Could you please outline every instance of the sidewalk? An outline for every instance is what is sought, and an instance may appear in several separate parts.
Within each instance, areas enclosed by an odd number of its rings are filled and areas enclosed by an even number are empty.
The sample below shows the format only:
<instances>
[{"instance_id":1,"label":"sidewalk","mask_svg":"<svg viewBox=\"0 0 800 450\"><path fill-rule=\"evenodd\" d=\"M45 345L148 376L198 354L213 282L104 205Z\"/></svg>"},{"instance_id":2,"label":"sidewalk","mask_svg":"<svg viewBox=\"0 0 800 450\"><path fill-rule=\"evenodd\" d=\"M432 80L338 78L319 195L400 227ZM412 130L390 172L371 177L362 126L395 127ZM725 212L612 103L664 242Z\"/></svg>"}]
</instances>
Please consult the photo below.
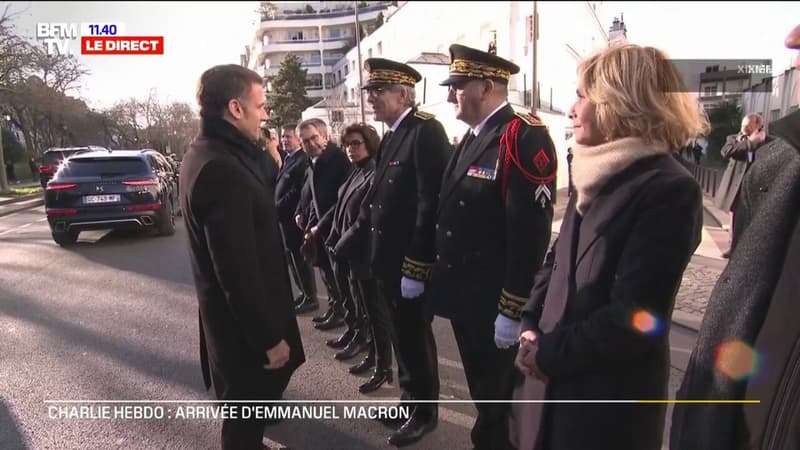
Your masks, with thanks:
<instances>
[{"instance_id":1,"label":"sidewalk","mask_svg":"<svg viewBox=\"0 0 800 450\"><path fill-rule=\"evenodd\" d=\"M730 225L730 216L714 206L712 199L704 194L704 221L701 242L683 275L683 279L677 296L672 320L683 326L697 331L702 321L710 295L719 277L727 262L721 255L728 246L728 229ZM568 197L566 188L557 191L554 209L553 237L557 236L565 211Z\"/></svg>"},{"instance_id":2,"label":"sidewalk","mask_svg":"<svg viewBox=\"0 0 800 450\"><path fill-rule=\"evenodd\" d=\"M43 198L43 194L41 192L33 194L16 196L6 195L0 194L0 217L25 209L42 205L44 201ZM10 184L9 189L18 189L35 188L41 185L37 182L24 182L16 184Z\"/></svg>"}]
</instances>

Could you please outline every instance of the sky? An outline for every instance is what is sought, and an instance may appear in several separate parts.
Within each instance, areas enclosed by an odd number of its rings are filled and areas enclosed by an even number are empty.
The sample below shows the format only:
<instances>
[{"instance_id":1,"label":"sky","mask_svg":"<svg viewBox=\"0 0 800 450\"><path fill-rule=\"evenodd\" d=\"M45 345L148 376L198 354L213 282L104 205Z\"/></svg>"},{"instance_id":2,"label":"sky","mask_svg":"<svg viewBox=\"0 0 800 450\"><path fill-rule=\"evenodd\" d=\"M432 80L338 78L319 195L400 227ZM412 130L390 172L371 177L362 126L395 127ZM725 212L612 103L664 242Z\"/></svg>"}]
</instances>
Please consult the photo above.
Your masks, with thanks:
<instances>
[{"instance_id":1,"label":"sky","mask_svg":"<svg viewBox=\"0 0 800 450\"><path fill-rule=\"evenodd\" d=\"M244 2L0 2L0 5L11 3L11 10L20 14L14 22L17 34L35 39L37 22L89 23L95 22L124 24L126 35L164 36L164 55L127 56L113 55L77 55L78 59L91 73L83 78L78 93L91 107L104 108L131 97L146 98L151 89L155 88L159 98L166 102L183 101L194 105L197 80L204 70L218 64L239 64L246 45L252 42L258 19L258 1ZM79 54L79 42L75 40L71 47Z\"/></svg>"},{"instance_id":2,"label":"sky","mask_svg":"<svg viewBox=\"0 0 800 450\"><path fill-rule=\"evenodd\" d=\"M633 2L610 1L603 2L606 13L611 17L623 14L629 41L636 44L653 46L665 51L670 58L678 59L773 59L773 74L781 73L791 65L798 51L785 49L784 41L789 32L800 23L800 2L732 2L728 1L714 2Z\"/></svg>"},{"instance_id":3,"label":"sky","mask_svg":"<svg viewBox=\"0 0 800 450\"><path fill-rule=\"evenodd\" d=\"M213 65L239 62L245 46L251 43L258 24L257 1L239 2L0 2L0 7L10 3L12 11L19 14L15 21L17 33L34 39L36 22L84 23L93 21L124 24L126 35L164 36L165 54L144 56L78 55L79 60L91 73L83 79L78 93L91 107L104 108L131 97L145 98L154 87L160 99L167 101L183 101L194 105L194 96L197 80L202 72ZM790 30L800 22L800 2L603 2L608 18L623 13L630 42L658 47L675 59L711 58L749 58L772 59L774 73L789 67L794 54L783 46L784 39ZM77 51L78 41L71 46Z\"/></svg>"}]
</instances>

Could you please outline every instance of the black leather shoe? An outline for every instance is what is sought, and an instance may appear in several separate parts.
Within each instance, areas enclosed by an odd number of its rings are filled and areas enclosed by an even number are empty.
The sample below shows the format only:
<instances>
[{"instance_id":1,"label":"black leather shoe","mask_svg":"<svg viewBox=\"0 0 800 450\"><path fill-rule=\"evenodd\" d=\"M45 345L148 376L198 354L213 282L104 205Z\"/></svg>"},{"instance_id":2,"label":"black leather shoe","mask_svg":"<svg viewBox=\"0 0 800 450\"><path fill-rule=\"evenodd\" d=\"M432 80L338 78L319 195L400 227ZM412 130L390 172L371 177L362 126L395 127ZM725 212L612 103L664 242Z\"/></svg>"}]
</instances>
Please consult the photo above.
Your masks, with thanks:
<instances>
[{"instance_id":1,"label":"black leather shoe","mask_svg":"<svg viewBox=\"0 0 800 450\"><path fill-rule=\"evenodd\" d=\"M325 321L329 319L334 312L334 309L329 307L324 314L317 316L313 317L312 320L315 323L320 323Z\"/></svg>"},{"instance_id":2,"label":"black leather shoe","mask_svg":"<svg viewBox=\"0 0 800 450\"><path fill-rule=\"evenodd\" d=\"M337 338L328 340L325 345L335 349L342 349L346 347L352 340L356 333L353 329L347 329L344 333Z\"/></svg>"},{"instance_id":3,"label":"black leather shoe","mask_svg":"<svg viewBox=\"0 0 800 450\"><path fill-rule=\"evenodd\" d=\"M364 351L368 349L365 338L361 335L356 334L350 342L345 348L335 354L335 359L340 360L347 360L351 359L359 354Z\"/></svg>"},{"instance_id":4,"label":"black leather shoe","mask_svg":"<svg viewBox=\"0 0 800 450\"><path fill-rule=\"evenodd\" d=\"M379 389L384 383L389 383L390 385L393 381L393 373L391 369L384 369L380 370L376 369L372 377L366 382L359 387L359 392L363 394L369 393Z\"/></svg>"},{"instance_id":5,"label":"black leather shoe","mask_svg":"<svg viewBox=\"0 0 800 450\"><path fill-rule=\"evenodd\" d=\"M379 422L388 427L393 428L396 430L405 423L408 419L401 416L393 418L386 416L382 416L380 415L372 419ZM394 406L399 408L405 405L401 403ZM411 416L407 416L410 418L413 414L414 409L412 407L411 412Z\"/></svg>"},{"instance_id":6,"label":"black leather shoe","mask_svg":"<svg viewBox=\"0 0 800 450\"><path fill-rule=\"evenodd\" d=\"M370 352L361 362L349 368L349 373L356 375L368 372L374 368L376 364L375 359L374 353Z\"/></svg>"},{"instance_id":7,"label":"black leather shoe","mask_svg":"<svg viewBox=\"0 0 800 450\"><path fill-rule=\"evenodd\" d=\"M437 417L435 416L429 419L423 419L420 415L414 414L410 419L388 438L388 444L399 447L409 445L414 443L421 439L425 434L434 430L438 423Z\"/></svg>"},{"instance_id":8,"label":"black leather shoe","mask_svg":"<svg viewBox=\"0 0 800 450\"><path fill-rule=\"evenodd\" d=\"M315 300L309 299L311 298L307 298L301 304L295 307L295 314L302 314L316 310L319 308L319 303Z\"/></svg>"},{"instance_id":9,"label":"black leather shoe","mask_svg":"<svg viewBox=\"0 0 800 450\"><path fill-rule=\"evenodd\" d=\"M319 330L329 330L341 327L341 326L345 325L344 319L341 315L333 313L329 319L323 322L316 324L315 328Z\"/></svg>"}]
</instances>

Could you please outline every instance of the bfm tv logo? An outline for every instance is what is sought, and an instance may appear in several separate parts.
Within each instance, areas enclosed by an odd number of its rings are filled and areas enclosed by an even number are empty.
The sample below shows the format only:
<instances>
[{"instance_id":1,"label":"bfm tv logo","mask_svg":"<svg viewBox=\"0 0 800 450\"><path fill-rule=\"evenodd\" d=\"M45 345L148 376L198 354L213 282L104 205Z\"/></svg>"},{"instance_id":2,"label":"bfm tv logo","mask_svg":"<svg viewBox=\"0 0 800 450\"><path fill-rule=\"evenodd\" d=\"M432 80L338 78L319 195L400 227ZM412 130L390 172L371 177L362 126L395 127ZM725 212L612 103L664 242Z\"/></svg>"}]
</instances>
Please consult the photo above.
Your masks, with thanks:
<instances>
[{"instance_id":1,"label":"bfm tv logo","mask_svg":"<svg viewBox=\"0 0 800 450\"><path fill-rule=\"evenodd\" d=\"M72 41L77 40L80 36L81 55L159 55L164 54L164 36L124 36L124 24L116 23L80 23L80 35L78 34L79 28L76 23L37 23L36 37L43 42L47 55L57 55L70 56L75 54L71 46Z\"/></svg>"}]
</instances>

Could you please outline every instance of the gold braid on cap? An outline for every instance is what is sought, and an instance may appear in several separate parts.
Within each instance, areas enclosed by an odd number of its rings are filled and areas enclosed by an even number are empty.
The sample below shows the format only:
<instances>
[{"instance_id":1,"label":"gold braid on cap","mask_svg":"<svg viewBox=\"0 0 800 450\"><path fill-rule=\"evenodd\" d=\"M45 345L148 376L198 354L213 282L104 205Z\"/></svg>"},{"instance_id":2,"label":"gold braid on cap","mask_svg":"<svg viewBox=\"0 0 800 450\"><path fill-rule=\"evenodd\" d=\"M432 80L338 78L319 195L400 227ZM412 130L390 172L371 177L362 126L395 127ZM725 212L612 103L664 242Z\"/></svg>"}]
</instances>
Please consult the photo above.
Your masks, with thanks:
<instances>
[{"instance_id":1,"label":"gold braid on cap","mask_svg":"<svg viewBox=\"0 0 800 450\"><path fill-rule=\"evenodd\" d=\"M408 84L412 86L416 86L416 81L412 76L400 71L385 69L378 69L370 72L370 82L375 83L398 84Z\"/></svg>"},{"instance_id":2,"label":"gold braid on cap","mask_svg":"<svg viewBox=\"0 0 800 450\"><path fill-rule=\"evenodd\" d=\"M510 71L503 69L491 66L485 63L460 59L454 59L450 66L450 75L465 76L475 78L501 78L505 80L509 80L511 75Z\"/></svg>"}]
</instances>

